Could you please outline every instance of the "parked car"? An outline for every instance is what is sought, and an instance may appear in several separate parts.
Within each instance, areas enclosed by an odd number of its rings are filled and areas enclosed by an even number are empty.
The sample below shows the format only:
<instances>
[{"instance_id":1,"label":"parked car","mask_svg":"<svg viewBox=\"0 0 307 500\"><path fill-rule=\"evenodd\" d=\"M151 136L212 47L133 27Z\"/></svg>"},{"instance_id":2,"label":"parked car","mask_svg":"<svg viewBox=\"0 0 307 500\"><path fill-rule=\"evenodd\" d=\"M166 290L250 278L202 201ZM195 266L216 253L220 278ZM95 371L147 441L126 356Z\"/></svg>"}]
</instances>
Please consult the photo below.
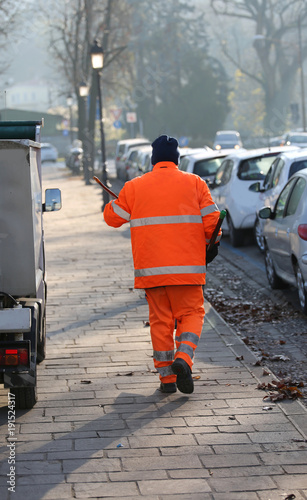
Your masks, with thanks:
<instances>
[{"instance_id":1,"label":"parked car","mask_svg":"<svg viewBox=\"0 0 307 500\"><path fill-rule=\"evenodd\" d=\"M296 150L288 152L281 153L273 162L262 184L260 181L259 181L250 185L249 190L259 193L254 230L256 243L260 251L264 252L264 243L262 231L264 222L257 215L257 211L263 206L269 206L273 209L277 198L282 189L293 174L307 167L307 150L305 151L298 148Z\"/></svg>"},{"instance_id":2,"label":"parked car","mask_svg":"<svg viewBox=\"0 0 307 500\"><path fill-rule=\"evenodd\" d=\"M235 248L243 244L245 232L254 228L259 194L248 189L256 180L263 181L274 159L283 151L291 150L291 148L282 146L270 148L261 148L253 150L234 151L224 159L217 171L211 191L214 202L218 205L219 209L227 209L227 217L223 225L223 230L224 234L228 231L231 243Z\"/></svg>"},{"instance_id":3,"label":"parked car","mask_svg":"<svg viewBox=\"0 0 307 500\"><path fill-rule=\"evenodd\" d=\"M142 157L142 153L146 153L150 154L150 159L152 152L152 147L147 145L142 145L144 146L139 146L135 148L131 148L127 153L126 157L123 157L123 161L125 164L126 180L130 180L138 176L142 175L145 171L141 168L140 161Z\"/></svg>"},{"instance_id":4,"label":"parked car","mask_svg":"<svg viewBox=\"0 0 307 500\"><path fill-rule=\"evenodd\" d=\"M224 149L239 149L243 147L242 141L240 135L241 134L237 131L229 130L220 130L222 131L217 131L215 137L213 144L213 149L217 150Z\"/></svg>"},{"instance_id":5,"label":"parked car","mask_svg":"<svg viewBox=\"0 0 307 500\"><path fill-rule=\"evenodd\" d=\"M141 151L140 156L140 165L139 167L143 172L144 173L148 172L152 170L151 158L152 154L152 150L151 146L148 150L144 147ZM179 169L183 159L187 157L188 156L193 155L197 153L205 153L209 151L213 151L212 149L207 146L205 146L201 148L189 148L187 147L179 148L180 156L180 160Z\"/></svg>"},{"instance_id":6,"label":"parked car","mask_svg":"<svg viewBox=\"0 0 307 500\"><path fill-rule=\"evenodd\" d=\"M58 151L56 147L49 143L41 143L41 162L48 162L46 161L56 162L58 158Z\"/></svg>"},{"instance_id":7,"label":"parked car","mask_svg":"<svg viewBox=\"0 0 307 500\"><path fill-rule=\"evenodd\" d=\"M126 173L124 164L123 160L126 158L128 150L135 147L143 145L149 145L152 143L148 139L144 138L136 138L134 139L121 140L117 142L116 150L115 165L117 177L119 179L126 181Z\"/></svg>"},{"instance_id":8,"label":"parked car","mask_svg":"<svg viewBox=\"0 0 307 500\"><path fill-rule=\"evenodd\" d=\"M267 277L271 288L275 289L282 288L285 283L295 286L298 291L300 306L303 312L307 315L307 169L303 169L292 176L281 192L272 211L271 207L266 207L259 210L259 217L265 220L263 232L265 243L265 261Z\"/></svg>"},{"instance_id":9,"label":"parked car","mask_svg":"<svg viewBox=\"0 0 307 500\"><path fill-rule=\"evenodd\" d=\"M140 147L136 162L137 162L137 167L139 171L143 174L148 172L152 170L151 158L152 154L152 147L148 145L149 146L142 146Z\"/></svg>"},{"instance_id":10,"label":"parked car","mask_svg":"<svg viewBox=\"0 0 307 500\"><path fill-rule=\"evenodd\" d=\"M207 147L209 146L205 146L200 148L180 147L179 149L180 155L180 159L182 159L187 156L198 153L202 153L206 152L213 151L212 148Z\"/></svg>"},{"instance_id":11,"label":"parked car","mask_svg":"<svg viewBox=\"0 0 307 500\"><path fill-rule=\"evenodd\" d=\"M180 159L179 168L180 170L196 174L205 180L210 186L215 178L216 173L224 158L229 154L233 152L233 150L224 149L217 151L204 151L196 153L193 153L184 157L183 159Z\"/></svg>"},{"instance_id":12,"label":"parked car","mask_svg":"<svg viewBox=\"0 0 307 500\"><path fill-rule=\"evenodd\" d=\"M307 148L307 132L290 132L284 135L282 144L285 145L290 146L297 146L301 148Z\"/></svg>"}]
</instances>

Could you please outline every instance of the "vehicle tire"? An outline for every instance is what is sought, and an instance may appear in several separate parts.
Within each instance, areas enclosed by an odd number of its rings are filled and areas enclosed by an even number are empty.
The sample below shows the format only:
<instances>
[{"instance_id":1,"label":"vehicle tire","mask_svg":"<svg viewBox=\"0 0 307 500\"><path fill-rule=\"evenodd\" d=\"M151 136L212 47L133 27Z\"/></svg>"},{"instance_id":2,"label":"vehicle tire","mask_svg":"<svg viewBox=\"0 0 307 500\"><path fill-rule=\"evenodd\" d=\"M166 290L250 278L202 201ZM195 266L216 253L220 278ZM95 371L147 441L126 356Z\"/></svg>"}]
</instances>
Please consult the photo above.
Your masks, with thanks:
<instances>
[{"instance_id":1,"label":"vehicle tire","mask_svg":"<svg viewBox=\"0 0 307 500\"><path fill-rule=\"evenodd\" d=\"M304 280L299 266L297 266L296 269L296 278L298 293L300 306L303 313L307 315L307 294L304 285Z\"/></svg>"},{"instance_id":2,"label":"vehicle tire","mask_svg":"<svg viewBox=\"0 0 307 500\"><path fill-rule=\"evenodd\" d=\"M263 254L265 250L265 241L262 233L261 226L260 222L258 217L257 217L255 222L254 229L254 235L257 247Z\"/></svg>"},{"instance_id":3,"label":"vehicle tire","mask_svg":"<svg viewBox=\"0 0 307 500\"><path fill-rule=\"evenodd\" d=\"M265 250L265 263L267 278L271 288L274 289L281 289L285 287L285 284L281 279L276 273L271 255L269 250L266 245Z\"/></svg>"},{"instance_id":4,"label":"vehicle tire","mask_svg":"<svg viewBox=\"0 0 307 500\"><path fill-rule=\"evenodd\" d=\"M42 322L42 341L38 340L37 345L37 363L40 364L45 359L46 355L46 313L45 310L43 315Z\"/></svg>"},{"instance_id":5,"label":"vehicle tire","mask_svg":"<svg viewBox=\"0 0 307 500\"><path fill-rule=\"evenodd\" d=\"M36 403L37 401L37 387L35 386L33 387L26 387L12 388L11 387L10 392L15 395L15 405L16 409L32 409Z\"/></svg>"},{"instance_id":6,"label":"vehicle tire","mask_svg":"<svg viewBox=\"0 0 307 500\"><path fill-rule=\"evenodd\" d=\"M229 231L229 236L230 242L233 247L237 247L242 246L243 242L243 234L242 230L239 230L234 227L231 217L227 214L227 219Z\"/></svg>"}]
</instances>

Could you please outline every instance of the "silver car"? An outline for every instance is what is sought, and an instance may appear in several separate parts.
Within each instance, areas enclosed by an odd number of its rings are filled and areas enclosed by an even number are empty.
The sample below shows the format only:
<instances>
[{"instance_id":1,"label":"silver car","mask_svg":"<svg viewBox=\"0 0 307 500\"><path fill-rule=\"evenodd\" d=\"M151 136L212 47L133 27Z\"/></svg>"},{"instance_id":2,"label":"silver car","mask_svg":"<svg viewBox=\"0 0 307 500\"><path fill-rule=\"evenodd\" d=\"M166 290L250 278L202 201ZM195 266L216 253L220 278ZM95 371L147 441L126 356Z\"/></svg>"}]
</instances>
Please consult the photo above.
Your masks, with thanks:
<instances>
[{"instance_id":1,"label":"silver car","mask_svg":"<svg viewBox=\"0 0 307 500\"><path fill-rule=\"evenodd\" d=\"M270 285L272 289L282 288L286 283L295 286L298 290L299 300L302 311L307 315L307 167L292 176L281 192L277 200L273 211L270 207L266 207L259 210L259 217L265 220L263 231L265 243L265 261L267 277Z\"/></svg>"}]
</instances>

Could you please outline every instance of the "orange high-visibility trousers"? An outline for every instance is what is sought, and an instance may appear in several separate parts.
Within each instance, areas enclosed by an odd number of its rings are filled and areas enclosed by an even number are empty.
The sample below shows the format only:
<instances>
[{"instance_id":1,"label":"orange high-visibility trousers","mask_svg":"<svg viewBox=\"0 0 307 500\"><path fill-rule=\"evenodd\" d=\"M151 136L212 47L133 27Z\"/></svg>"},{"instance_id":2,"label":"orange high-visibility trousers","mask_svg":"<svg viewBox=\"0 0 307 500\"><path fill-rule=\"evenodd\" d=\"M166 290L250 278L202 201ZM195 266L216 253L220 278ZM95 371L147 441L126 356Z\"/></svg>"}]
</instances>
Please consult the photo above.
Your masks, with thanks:
<instances>
[{"instance_id":1,"label":"orange high-visibility trousers","mask_svg":"<svg viewBox=\"0 0 307 500\"><path fill-rule=\"evenodd\" d=\"M176 358L181 358L185 360L192 369L194 354L196 348L201 334L205 313L203 292L202 285L171 285L146 289L146 296L149 308L149 317L151 337L153 349L153 353L154 365L159 374L160 380L164 383L176 382L176 376L171 369L171 365ZM176 354L174 348L174 338L175 320L177 320L177 324L175 340L176 348Z\"/></svg>"}]
</instances>

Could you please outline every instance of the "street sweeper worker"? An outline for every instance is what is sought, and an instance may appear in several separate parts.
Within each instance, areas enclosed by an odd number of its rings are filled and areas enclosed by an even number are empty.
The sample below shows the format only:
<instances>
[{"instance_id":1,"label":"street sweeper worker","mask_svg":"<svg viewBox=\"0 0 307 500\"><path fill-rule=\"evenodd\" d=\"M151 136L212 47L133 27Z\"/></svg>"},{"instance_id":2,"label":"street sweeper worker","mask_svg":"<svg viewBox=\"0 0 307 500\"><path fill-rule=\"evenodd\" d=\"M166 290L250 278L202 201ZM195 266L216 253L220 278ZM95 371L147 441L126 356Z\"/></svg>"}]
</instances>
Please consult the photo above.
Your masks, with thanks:
<instances>
[{"instance_id":1,"label":"street sweeper worker","mask_svg":"<svg viewBox=\"0 0 307 500\"><path fill-rule=\"evenodd\" d=\"M130 221L132 250L134 265L134 288L145 289L149 310L149 318L154 364L160 378L160 390L165 393L176 392L176 388L186 394L192 393L194 389L192 374L193 358L201 333L205 313L204 306L203 287L206 275L206 264L217 256L221 229L212 250L206 255L206 249L219 219L219 210L213 201L207 183L197 175L180 171L178 167L180 153L176 139L162 134L152 144L152 171L125 183L117 198L106 205L104 211L105 222L110 226L119 227Z\"/></svg>"}]
</instances>

